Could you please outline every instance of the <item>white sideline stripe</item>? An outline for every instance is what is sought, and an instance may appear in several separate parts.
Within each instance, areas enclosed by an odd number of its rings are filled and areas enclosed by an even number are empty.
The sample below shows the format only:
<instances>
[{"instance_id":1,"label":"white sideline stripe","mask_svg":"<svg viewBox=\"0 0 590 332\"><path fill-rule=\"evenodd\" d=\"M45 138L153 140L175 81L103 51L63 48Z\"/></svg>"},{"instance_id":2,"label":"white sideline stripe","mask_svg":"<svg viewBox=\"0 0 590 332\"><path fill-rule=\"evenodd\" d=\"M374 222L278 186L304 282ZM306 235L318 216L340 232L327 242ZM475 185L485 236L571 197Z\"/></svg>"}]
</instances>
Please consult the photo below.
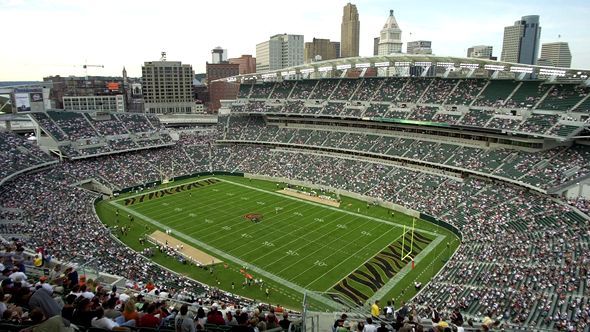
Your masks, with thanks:
<instances>
[{"instance_id":1,"label":"white sideline stripe","mask_svg":"<svg viewBox=\"0 0 590 332\"><path fill-rule=\"evenodd\" d=\"M266 277L282 284L288 287L312 298L335 309L341 308L343 305L316 293L275 275L267 271L252 265L240 259L191 237L175 230L176 235L186 240L194 243L208 250L225 259L249 268L254 271ZM403 228L403 226L386 220L338 208L333 207L307 200L270 191L215 177L211 177L194 182L196 182L213 179L224 182L277 196L294 200L355 216L360 218L364 218L396 227ZM379 299L387 293L404 277L409 273L411 266L407 264L391 279L381 288L369 298L367 303L372 303L375 299ZM136 215L156 226L166 230L171 228L164 225L153 219L119 204L118 202L127 198L139 196L152 192L156 192L162 189L160 189L150 191L112 201L110 203L119 207L128 212ZM439 244L446 237L438 233L416 228L422 232L435 236L435 240L415 257L415 263L419 262Z\"/></svg>"},{"instance_id":2,"label":"white sideline stripe","mask_svg":"<svg viewBox=\"0 0 590 332\"><path fill-rule=\"evenodd\" d=\"M180 232L174 230L175 235L189 242L191 242L213 253L218 256L247 268L267 278L282 284L302 294L307 293L308 296L334 309L339 309L344 306L332 300L317 294L291 282L250 264L225 252L211 246L194 238ZM146 216L136 211L130 209L116 202L111 202L111 204L115 205L127 212L131 213L156 226L162 229L170 229L170 228L153 219Z\"/></svg>"}]
</instances>

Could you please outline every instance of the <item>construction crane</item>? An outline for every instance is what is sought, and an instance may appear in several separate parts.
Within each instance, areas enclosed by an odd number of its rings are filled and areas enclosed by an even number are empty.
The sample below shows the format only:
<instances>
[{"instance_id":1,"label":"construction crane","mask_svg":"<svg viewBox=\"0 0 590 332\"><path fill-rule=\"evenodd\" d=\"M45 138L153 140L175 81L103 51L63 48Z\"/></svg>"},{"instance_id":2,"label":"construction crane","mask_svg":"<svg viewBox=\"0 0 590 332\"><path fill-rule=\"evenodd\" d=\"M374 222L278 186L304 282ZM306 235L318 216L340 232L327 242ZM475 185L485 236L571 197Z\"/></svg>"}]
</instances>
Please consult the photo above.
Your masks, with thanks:
<instances>
[{"instance_id":1,"label":"construction crane","mask_svg":"<svg viewBox=\"0 0 590 332\"><path fill-rule=\"evenodd\" d=\"M88 80L88 67L104 68L104 65L98 65L86 64L82 65L82 66L85 71L85 79Z\"/></svg>"}]
</instances>

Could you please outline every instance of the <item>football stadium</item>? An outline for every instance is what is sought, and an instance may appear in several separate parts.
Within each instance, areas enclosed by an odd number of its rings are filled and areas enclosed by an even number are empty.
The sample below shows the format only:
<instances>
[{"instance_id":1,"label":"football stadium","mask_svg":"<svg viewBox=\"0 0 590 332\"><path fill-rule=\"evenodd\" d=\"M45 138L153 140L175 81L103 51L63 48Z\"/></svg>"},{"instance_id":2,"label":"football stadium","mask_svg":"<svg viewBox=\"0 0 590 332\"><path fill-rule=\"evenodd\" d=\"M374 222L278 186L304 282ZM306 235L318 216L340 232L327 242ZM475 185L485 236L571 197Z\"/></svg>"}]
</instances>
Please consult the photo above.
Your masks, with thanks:
<instances>
[{"instance_id":1,"label":"football stadium","mask_svg":"<svg viewBox=\"0 0 590 332\"><path fill-rule=\"evenodd\" d=\"M332 324L368 321L398 330L418 316L422 320L412 328L423 331L444 324L465 330L590 331L589 216L590 141L589 137L590 89L584 72L465 58L399 55L330 60L263 74L238 75L222 81L237 88L235 99L223 100L216 125L198 128L165 126L155 115L136 113L83 112L52 110L28 114L35 126L37 144L9 131L0 131L2 148L0 223L5 246L3 261L3 292L8 305L0 329L19 331L18 311L40 306L46 317L60 303L62 315L83 330L88 325L92 301L105 301L99 315L145 303L145 315L173 316L183 304L200 308L195 314L205 331L230 331L233 327L215 323L217 319L258 324L260 314L269 331L332 330ZM48 304L48 295L29 294L25 285L48 286L58 300ZM173 319L163 319L158 328L174 332ZM127 328L148 331L135 322ZM284 318L287 326L275 323Z\"/></svg>"}]
</instances>

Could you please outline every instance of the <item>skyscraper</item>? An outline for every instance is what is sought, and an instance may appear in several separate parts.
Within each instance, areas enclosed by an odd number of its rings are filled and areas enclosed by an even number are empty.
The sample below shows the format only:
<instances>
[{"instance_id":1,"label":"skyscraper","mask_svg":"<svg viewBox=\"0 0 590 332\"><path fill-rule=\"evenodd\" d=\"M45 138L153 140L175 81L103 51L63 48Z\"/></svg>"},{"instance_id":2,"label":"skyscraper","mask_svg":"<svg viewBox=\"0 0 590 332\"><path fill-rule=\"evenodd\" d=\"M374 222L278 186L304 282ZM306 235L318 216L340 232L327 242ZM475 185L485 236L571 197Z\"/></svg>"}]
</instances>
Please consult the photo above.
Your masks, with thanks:
<instances>
[{"instance_id":1,"label":"skyscraper","mask_svg":"<svg viewBox=\"0 0 590 332\"><path fill-rule=\"evenodd\" d=\"M313 42L306 42L304 50L304 62L309 63L315 61L316 59L321 60L325 60L334 59L338 57L337 52L336 43L332 42L328 39L323 39L313 38Z\"/></svg>"},{"instance_id":2,"label":"skyscraper","mask_svg":"<svg viewBox=\"0 0 590 332\"><path fill-rule=\"evenodd\" d=\"M341 28L341 48L340 55L342 58L359 56L359 46L360 24L358 12L356 6L350 3L349 3L344 7Z\"/></svg>"},{"instance_id":3,"label":"skyscraper","mask_svg":"<svg viewBox=\"0 0 590 332\"><path fill-rule=\"evenodd\" d=\"M402 53L401 31L395 18L393 14L393 10L390 10L390 14L387 19L380 33L380 38L378 51L378 55L388 55L394 53Z\"/></svg>"},{"instance_id":4,"label":"skyscraper","mask_svg":"<svg viewBox=\"0 0 590 332\"><path fill-rule=\"evenodd\" d=\"M539 24L539 15L530 15L528 16L523 16L520 20L515 22L513 26L508 26L504 28L504 34L502 51L501 56L501 61L534 65L536 64L539 47L541 28Z\"/></svg>"},{"instance_id":5,"label":"skyscraper","mask_svg":"<svg viewBox=\"0 0 590 332\"><path fill-rule=\"evenodd\" d=\"M373 40L373 55L376 56L378 55L378 49L379 41L380 37L375 37Z\"/></svg>"},{"instance_id":6,"label":"skyscraper","mask_svg":"<svg viewBox=\"0 0 590 332\"><path fill-rule=\"evenodd\" d=\"M541 53L539 60L539 64L547 65L566 68L570 68L571 64L572 56L567 42L554 42L550 43L546 43L542 44Z\"/></svg>"},{"instance_id":7,"label":"skyscraper","mask_svg":"<svg viewBox=\"0 0 590 332\"><path fill-rule=\"evenodd\" d=\"M303 64L304 60L304 36L302 35L279 34L272 36L269 40L256 45L256 67L257 71L261 71L274 70Z\"/></svg>"},{"instance_id":8,"label":"skyscraper","mask_svg":"<svg viewBox=\"0 0 590 332\"><path fill-rule=\"evenodd\" d=\"M191 65L183 64L179 61L155 61L151 62L145 62L142 68L142 86L144 99L145 113L191 113L195 111L196 105L193 96L192 87L194 72Z\"/></svg>"},{"instance_id":9,"label":"skyscraper","mask_svg":"<svg viewBox=\"0 0 590 332\"><path fill-rule=\"evenodd\" d=\"M493 46L485 45L477 45L469 48L468 47L467 53L467 57L474 58L492 59L493 50Z\"/></svg>"}]
</instances>

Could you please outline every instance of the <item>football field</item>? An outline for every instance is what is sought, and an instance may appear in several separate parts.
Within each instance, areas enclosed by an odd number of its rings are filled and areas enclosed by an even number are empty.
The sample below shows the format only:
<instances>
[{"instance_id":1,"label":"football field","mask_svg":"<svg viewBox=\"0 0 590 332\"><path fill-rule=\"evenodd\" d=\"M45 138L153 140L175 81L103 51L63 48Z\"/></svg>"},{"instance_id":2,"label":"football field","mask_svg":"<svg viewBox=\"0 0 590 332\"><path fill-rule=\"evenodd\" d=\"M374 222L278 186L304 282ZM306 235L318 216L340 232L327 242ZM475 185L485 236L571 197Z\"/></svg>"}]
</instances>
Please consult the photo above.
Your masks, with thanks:
<instances>
[{"instance_id":1,"label":"football field","mask_svg":"<svg viewBox=\"0 0 590 332\"><path fill-rule=\"evenodd\" d=\"M165 188L148 190L108 201L112 209L119 211L117 218L126 219L133 215L133 222L146 223L144 235L148 235L155 230L161 230L182 241L208 253L224 262L230 263L257 279L270 280L300 293L307 291L330 294L331 300L357 304L367 302L379 292L385 293L394 286L392 279L403 279L402 270L407 270L412 257L425 256L446 237L417 227L412 233L409 226L404 234L404 227L396 219L402 218L402 214L387 218L377 218L367 213L373 207L348 204L348 208L337 208L277 193L282 188L267 186L263 188L245 180L239 181L222 177L208 177L195 179L183 184L170 184Z\"/></svg>"}]
</instances>

